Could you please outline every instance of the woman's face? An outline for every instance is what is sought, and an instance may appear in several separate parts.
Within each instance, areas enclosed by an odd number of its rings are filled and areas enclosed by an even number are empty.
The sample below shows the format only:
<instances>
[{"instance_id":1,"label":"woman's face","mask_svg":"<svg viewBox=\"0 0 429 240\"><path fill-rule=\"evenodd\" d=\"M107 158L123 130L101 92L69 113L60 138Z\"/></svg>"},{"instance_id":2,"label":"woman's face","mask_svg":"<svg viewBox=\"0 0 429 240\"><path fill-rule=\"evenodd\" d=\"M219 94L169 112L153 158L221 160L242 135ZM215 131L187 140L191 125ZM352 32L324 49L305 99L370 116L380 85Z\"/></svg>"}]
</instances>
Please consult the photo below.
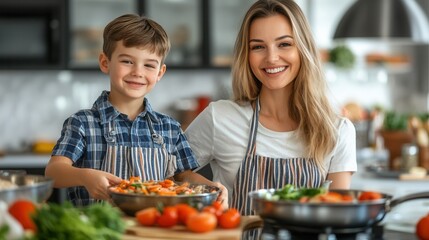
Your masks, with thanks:
<instances>
[{"instance_id":1,"label":"woman's face","mask_svg":"<svg viewBox=\"0 0 429 240\"><path fill-rule=\"evenodd\" d=\"M275 90L282 89L289 85L296 77L300 68L301 63L299 53L295 43L291 25L288 19L282 15L278 14L272 16L256 19L250 24L249 39L249 63L252 71L262 84L263 88L267 88L271 90Z\"/></svg>"}]
</instances>

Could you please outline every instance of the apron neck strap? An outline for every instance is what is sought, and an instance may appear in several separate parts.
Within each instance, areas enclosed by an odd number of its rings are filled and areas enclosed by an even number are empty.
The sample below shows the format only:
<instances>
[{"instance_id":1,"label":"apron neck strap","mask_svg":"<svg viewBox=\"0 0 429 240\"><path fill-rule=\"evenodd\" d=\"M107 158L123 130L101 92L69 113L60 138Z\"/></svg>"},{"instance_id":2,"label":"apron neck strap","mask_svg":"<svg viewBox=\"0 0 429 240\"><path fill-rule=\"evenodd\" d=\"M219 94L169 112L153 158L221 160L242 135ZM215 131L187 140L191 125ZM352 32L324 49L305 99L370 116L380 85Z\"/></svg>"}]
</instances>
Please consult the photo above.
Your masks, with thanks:
<instances>
[{"instance_id":1,"label":"apron neck strap","mask_svg":"<svg viewBox=\"0 0 429 240\"><path fill-rule=\"evenodd\" d=\"M249 139L247 149L247 154L254 154L256 150L256 139L258 127L259 119L259 113L260 107L259 96L256 101L255 108L252 119L250 129Z\"/></svg>"},{"instance_id":2,"label":"apron neck strap","mask_svg":"<svg viewBox=\"0 0 429 240\"><path fill-rule=\"evenodd\" d=\"M148 123L149 128L152 140L157 144L161 144L161 146L164 142L162 136L156 133L154 130L152 121L148 115L147 113L145 117Z\"/></svg>"}]
</instances>

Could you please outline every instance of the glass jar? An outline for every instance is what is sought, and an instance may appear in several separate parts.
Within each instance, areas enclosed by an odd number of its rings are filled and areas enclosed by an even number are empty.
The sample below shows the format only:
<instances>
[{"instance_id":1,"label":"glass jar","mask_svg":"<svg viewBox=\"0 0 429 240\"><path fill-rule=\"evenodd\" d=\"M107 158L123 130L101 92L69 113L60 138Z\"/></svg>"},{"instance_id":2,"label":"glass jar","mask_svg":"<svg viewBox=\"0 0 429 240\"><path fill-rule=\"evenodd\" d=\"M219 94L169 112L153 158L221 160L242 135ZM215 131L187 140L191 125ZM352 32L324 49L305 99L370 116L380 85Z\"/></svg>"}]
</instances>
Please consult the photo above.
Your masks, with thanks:
<instances>
[{"instance_id":1,"label":"glass jar","mask_svg":"<svg viewBox=\"0 0 429 240\"><path fill-rule=\"evenodd\" d=\"M418 152L419 150L417 146L413 144L404 144L402 147L402 156L401 167L401 171L405 172L409 172L411 168L419 166L418 165Z\"/></svg>"}]
</instances>

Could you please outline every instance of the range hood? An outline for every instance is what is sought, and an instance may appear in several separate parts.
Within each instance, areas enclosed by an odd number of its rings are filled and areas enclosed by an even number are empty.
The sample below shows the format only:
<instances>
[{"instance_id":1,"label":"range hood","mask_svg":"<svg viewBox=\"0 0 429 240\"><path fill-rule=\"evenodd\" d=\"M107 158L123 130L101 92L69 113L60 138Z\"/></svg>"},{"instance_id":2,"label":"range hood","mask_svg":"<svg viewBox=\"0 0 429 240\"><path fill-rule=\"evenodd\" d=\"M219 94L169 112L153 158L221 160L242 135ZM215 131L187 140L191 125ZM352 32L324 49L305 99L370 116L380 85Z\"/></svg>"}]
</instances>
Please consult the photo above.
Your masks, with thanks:
<instances>
[{"instance_id":1,"label":"range hood","mask_svg":"<svg viewBox=\"0 0 429 240\"><path fill-rule=\"evenodd\" d=\"M395 40L416 42L417 43L429 43L429 25L427 17L421 8L415 0L358 0L350 7L340 21L333 38L336 39L354 38L380 40L395 41Z\"/></svg>"}]
</instances>

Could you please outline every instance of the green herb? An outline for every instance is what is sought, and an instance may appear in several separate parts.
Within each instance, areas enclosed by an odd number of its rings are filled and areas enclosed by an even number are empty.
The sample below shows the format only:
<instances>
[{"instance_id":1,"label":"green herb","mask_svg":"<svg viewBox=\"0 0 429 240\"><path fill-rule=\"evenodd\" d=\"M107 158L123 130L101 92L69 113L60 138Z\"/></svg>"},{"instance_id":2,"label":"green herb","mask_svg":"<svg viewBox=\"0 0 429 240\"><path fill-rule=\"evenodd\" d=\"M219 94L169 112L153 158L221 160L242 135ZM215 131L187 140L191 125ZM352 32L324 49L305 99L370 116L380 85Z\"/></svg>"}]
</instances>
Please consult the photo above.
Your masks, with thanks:
<instances>
[{"instance_id":1,"label":"green herb","mask_svg":"<svg viewBox=\"0 0 429 240\"><path fill-rule=\"evenodd\" d=\"M326 188L296 188L292 185L291 184L287 184L281 189L275 191L274 194L274 199L287 200L298 200L303 197L313 197L315 196L326 192Z\"/></svg>"},{"instance_id":2,"label":"green herb","mask_svg":"<svg viewBox=\"0 0 429 240\"><path fill-rule=\"evenodd\" d=\"M5 225L0 226L0 240L5 240L8 238L6 238L9 231L9 227L6 223Z\"/></svg>"},{"instance_id":3,"label":"green herb","mask_svg":"<svg viewBox=\"0 0 429 240\"><path fill-rule=\"evenodd\" d=\"M404 114L400 114L392 111L386 111L385 114L384 118L383 127L384 130L397 131L406 130L408 126L408 116Z\"/></svg>"},{"instance_id":4,"label":"green herb","mask_svg":"<svg viewBox=\"0 0 429 240\"><path fill-rule=\"evenodd\" d=\"M113 240L120 239L125 228L125 224L121 218L120 211L107 204L97 203L81 209L74 207L68 201L60 205L52 203L44 205L37 209L35 214L33 216L33 220L38 229L36 234L29 239L34 240L48 240L52 239L77 240L97 239L104 240Z\"/></svg>"},{"instance_id":5,"label":"green herb","mask_svg":"<svg viewBox=\"0 0 429 240\"><path fill-rule=\"evenodd\" d=\"M348 47L344 45L340 45L332 49L329 53L329 61L333 63L338 67L343 68L352 68L355 62L355 57L353 53Z\"/></svg>"}]
</instances>

